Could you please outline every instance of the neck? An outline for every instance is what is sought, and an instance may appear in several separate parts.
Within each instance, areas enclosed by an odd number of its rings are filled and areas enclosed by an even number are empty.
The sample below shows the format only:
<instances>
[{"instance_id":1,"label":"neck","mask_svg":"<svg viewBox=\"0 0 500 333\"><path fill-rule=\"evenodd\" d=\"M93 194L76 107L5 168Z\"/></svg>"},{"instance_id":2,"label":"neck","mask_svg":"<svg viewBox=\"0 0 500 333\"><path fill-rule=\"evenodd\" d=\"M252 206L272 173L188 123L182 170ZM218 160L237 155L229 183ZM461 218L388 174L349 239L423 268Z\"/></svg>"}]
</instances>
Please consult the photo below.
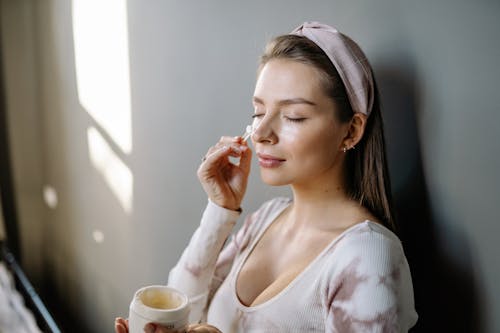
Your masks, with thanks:
<instances>
[{"instance_id":1,"label":"neck","mask_svg":"<svg viewBox=\"0 0 500 333\"><path fill-rule=\"evenodd\" d=\"M352 200L347 196L343 182L339 181L331 181L327 183L323 182L319 184L292 185L292 190L294 199L288 217L288 222L291 227L295 228L310 227L329 228L342 227L345 223L345 215L353 205ZM325 220L325 216L330 217Z\"/></svg>"}]
</instances>

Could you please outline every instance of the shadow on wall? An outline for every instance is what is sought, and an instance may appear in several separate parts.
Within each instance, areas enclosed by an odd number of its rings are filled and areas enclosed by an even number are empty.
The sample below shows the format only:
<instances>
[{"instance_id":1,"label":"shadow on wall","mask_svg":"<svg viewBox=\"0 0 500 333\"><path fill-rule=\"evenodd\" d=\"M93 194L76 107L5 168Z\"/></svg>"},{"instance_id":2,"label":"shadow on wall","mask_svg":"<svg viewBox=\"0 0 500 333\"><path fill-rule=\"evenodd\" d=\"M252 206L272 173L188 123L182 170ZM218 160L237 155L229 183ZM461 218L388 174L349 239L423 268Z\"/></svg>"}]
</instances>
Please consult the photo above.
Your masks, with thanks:
<instances>
[{"instance_id":1,"label":"shadow on wall","mask_svg":"<svg viewBox=\"0 0 500 333\"><path fill-rule=\"evenodd\" d=\"M413 64L404 57L387 65L382 64L374 68L381 96L384 118L388 157L396 214L399 225L399 233L411 269L414 287L416 308L419 315L419 320L411 332L484 332L483 321L480 315L478 283L473 276L470 251L466 237L445 229L447 239L451 237L453 242L459 242L464 253L468 254L466 259L461 257L459 261L445 254L445 249L439 239L437 231L444 221L437 221L432 213L422 162L417 117L419 98L418 93L419 87Z\"/></svg>"}]
</instances>

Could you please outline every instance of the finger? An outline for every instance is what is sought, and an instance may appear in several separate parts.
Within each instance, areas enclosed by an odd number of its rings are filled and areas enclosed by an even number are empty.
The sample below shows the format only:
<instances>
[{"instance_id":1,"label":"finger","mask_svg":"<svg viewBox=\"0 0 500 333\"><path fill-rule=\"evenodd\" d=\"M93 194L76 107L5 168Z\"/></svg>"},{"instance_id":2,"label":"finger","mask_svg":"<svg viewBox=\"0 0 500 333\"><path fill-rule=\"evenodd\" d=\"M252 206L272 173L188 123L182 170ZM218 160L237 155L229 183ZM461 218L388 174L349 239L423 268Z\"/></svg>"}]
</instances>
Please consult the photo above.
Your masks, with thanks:
<instances>
[{"instance_id":1,"label":"finger","mask_svg":"<svg viewBox=\"0 0 500 333\"><path fill-rule=\"evenodd\" d=\"M238 136L223 136L219 139L218 143L226 143L237 142L242 137Z\"/></svg>"},{"instance_id":2,"label":"finger","mask_svg":"<svg viewBox=\"0 0 500 333\"><path fill-rule=\"evenodd\" d=\"M115 321L115 332L118 333L128 333L128 325L126 325L123 319L124 318L116 318Z\"/></svg>"},{"instance_id":3,"label":"finger","mask_svg":"<svg viewBox=\"0 0 500 333\"><path fill-rule=\"evenodd\" d=\"M206 155L205 158L204 163L209 164L213 163L218 160L222 157L227 155L230 148L229 146L221 146L223 147L219 147L215 148Z\"/></svg>"},{"instance_id":4,"label":"finger","mask_svg":"<svg viewBox=\"0 0 500 333\"><path fill-rule=\"evenodd\" d=\"M245 174L249 174L251 166L252 152L252 150L248 147L242 151L242 152L239 164L239 166Z\"/></svg>"},{"instance_id":5,"label":"finger","mask_svg":"<svg viewBox=\"0 0 500 333\"><path fill-rule=\"evenodd\" d=\"M204 165L206 162L206 165L210 165L219 161L223 158L231 156L234 157L239 157L242 155L243 151L248 149L248 147L234 144L232 145L223 146L218 149L207 155L204 161Z\"/></svg>"},{"instance_id":6,"label":"finger","mask_svg":"<svg viewBox=\"0 0 500 333\"><path fill-rule=\"evenodd\" d=\"M215 327L211 325L207 324L194 324L187 327L187 333L221 333L221 331Z\"/></svg>"},{"instance_id":7,"label":"finger","mask_svg":"<svg viewBox=\"0 0 500 333\"><path fill-rule=\"evenodd\" d=\"M208 149L206 156L207 156L225 146L232 145L237 144L235 145L241 144L241 137L236 137L222 136L216 144Z\"/></svg>"},{"instance_id":8,"label":"finger","mask_svg":"<svg viewBox=\"0 0 500 333\"><path fill-rule=\"evenodd\" d=\"M175 329L170 329L165 327L158 324L152 323L148 323L144 328L144 332L147 333L177 333L184 332L184 330L182 328L181 330Z\"/></svg>"},{"instance_id":9,"label":"finger","mask_svg":"<svg viewBox=\"0 0 500 333\"><path fill-rule=\"evenodd\" d=\"M231 145L230 148L229 155L235 157L241 157L243 153L243 152L248 150L248 148L247 146L237 145Z\"/></svg>"},{"instance_id":10,"label":"finger","mask_svg":"<svg viewBox=\"0 0 500 333\"><path fill-rule=\"evenodd\" d=\"M147 333L155 333L157 328L157 325L152 323L148 323L144 328L144 332Z\"/></svg>"},{"instance_id":11,"label":"finger","mask_svg":"<svg viewBox=\"0 0 500 333\"><path fill-rule=\"evenodd\" d=\"M126 326L128 326L128 319L125 319L121 317L117 317L115 321L122 324Z\"/></svg>"},{"instance_id":12,"label":"finger","mask_svg":"<svg viewBox=\"0 0 500 333\"><path fill-rule=\"evenodd\" d=\"M220 149L225 146L234 146L236 147L241 145L241 139L238 137L223 137L222 139L213 146L209 148L207 154L209 154Z\"/></svg>"}]
</instances>

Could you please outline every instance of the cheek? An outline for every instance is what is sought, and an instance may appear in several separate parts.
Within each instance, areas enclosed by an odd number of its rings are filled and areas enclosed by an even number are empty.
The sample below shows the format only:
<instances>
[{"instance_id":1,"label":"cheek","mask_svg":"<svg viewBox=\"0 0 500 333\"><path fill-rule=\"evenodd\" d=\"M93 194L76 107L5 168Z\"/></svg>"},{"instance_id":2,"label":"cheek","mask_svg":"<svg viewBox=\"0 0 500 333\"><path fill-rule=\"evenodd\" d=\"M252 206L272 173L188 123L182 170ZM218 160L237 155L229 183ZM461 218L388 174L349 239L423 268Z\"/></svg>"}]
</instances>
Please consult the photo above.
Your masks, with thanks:
<instances>
[{"instance_id":1,"label":"cheek","mask_svg":"<svg viewBox=\"0 0 500 333\"><path fill-rule=\"evenodd\" d=\"M301 160L305 163L325 163L329 164L335 157L338 149L338 135L334 135L337 129L329 126L326 128L322 126L307 127L295 124L290 125L292 126L283 126L280 135L280 142L287 147L289 152L295 160Z\"/></svg>"},{"instance_id":2,"label":"cheek","mask_svg":"<svg viewBox=\"0 0 500 333\"><path fill-rule=\"evenodd\" d=\"M292 144L297 147L311 148L315 147L315 150L321 150L326 147L335 145L336 141L336 136L335 134L338 129L334 128L334 126L324 126L324 124L317 124L309 125L297 123L288 123L281 126L279 135L280 141L287 144Z\"/></svg>"},{"instance_id":3,"label":"cheek","mask_svg":"<svg viewBox=\"0 0 500 333\"><path fill-rule=\"evenodd\" d=\"M279 138L283 143L300 144L300 142L306 139L308 133L302 129L301 128L301 124L298 124L289 122L283 124L280 129Z\"/></svg>"}]
</instances>

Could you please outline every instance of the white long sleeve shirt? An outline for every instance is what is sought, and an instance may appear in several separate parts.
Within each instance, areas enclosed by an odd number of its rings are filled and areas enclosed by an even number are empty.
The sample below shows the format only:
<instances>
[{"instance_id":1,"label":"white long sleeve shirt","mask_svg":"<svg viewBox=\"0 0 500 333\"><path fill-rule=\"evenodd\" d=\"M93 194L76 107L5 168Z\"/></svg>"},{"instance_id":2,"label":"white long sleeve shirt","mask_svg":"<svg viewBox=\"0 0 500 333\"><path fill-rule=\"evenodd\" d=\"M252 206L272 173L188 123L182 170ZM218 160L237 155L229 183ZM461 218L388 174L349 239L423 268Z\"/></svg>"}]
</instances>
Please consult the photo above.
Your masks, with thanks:
<instances>
[{"instance_id":1,"label":"white long sleeve shirt","mask_svg":"<svg viewBox=\"0 0 500 333\"><path fill-rule=\"evenodd\" d=\"M168 284L183 291L189 296L191 304L190 322L198 322L204 320L220 329L223 333L242 332L406 332L416 323L418 317L414 308L413 290L410 272L400 241L391 231L377 223L365 221L352 226L331 242L287 287L270 299L256 306L246 306L239 301L236 291L236 279L246 259L264 232L290 203L291 199L277 198L264 204L259 210L247 217L242 227L224 248L224 243L229 236L239 216L238 212L228 210L209 202L199 226L179 261L170 273Z\"/></svg>"}]
</instances>

